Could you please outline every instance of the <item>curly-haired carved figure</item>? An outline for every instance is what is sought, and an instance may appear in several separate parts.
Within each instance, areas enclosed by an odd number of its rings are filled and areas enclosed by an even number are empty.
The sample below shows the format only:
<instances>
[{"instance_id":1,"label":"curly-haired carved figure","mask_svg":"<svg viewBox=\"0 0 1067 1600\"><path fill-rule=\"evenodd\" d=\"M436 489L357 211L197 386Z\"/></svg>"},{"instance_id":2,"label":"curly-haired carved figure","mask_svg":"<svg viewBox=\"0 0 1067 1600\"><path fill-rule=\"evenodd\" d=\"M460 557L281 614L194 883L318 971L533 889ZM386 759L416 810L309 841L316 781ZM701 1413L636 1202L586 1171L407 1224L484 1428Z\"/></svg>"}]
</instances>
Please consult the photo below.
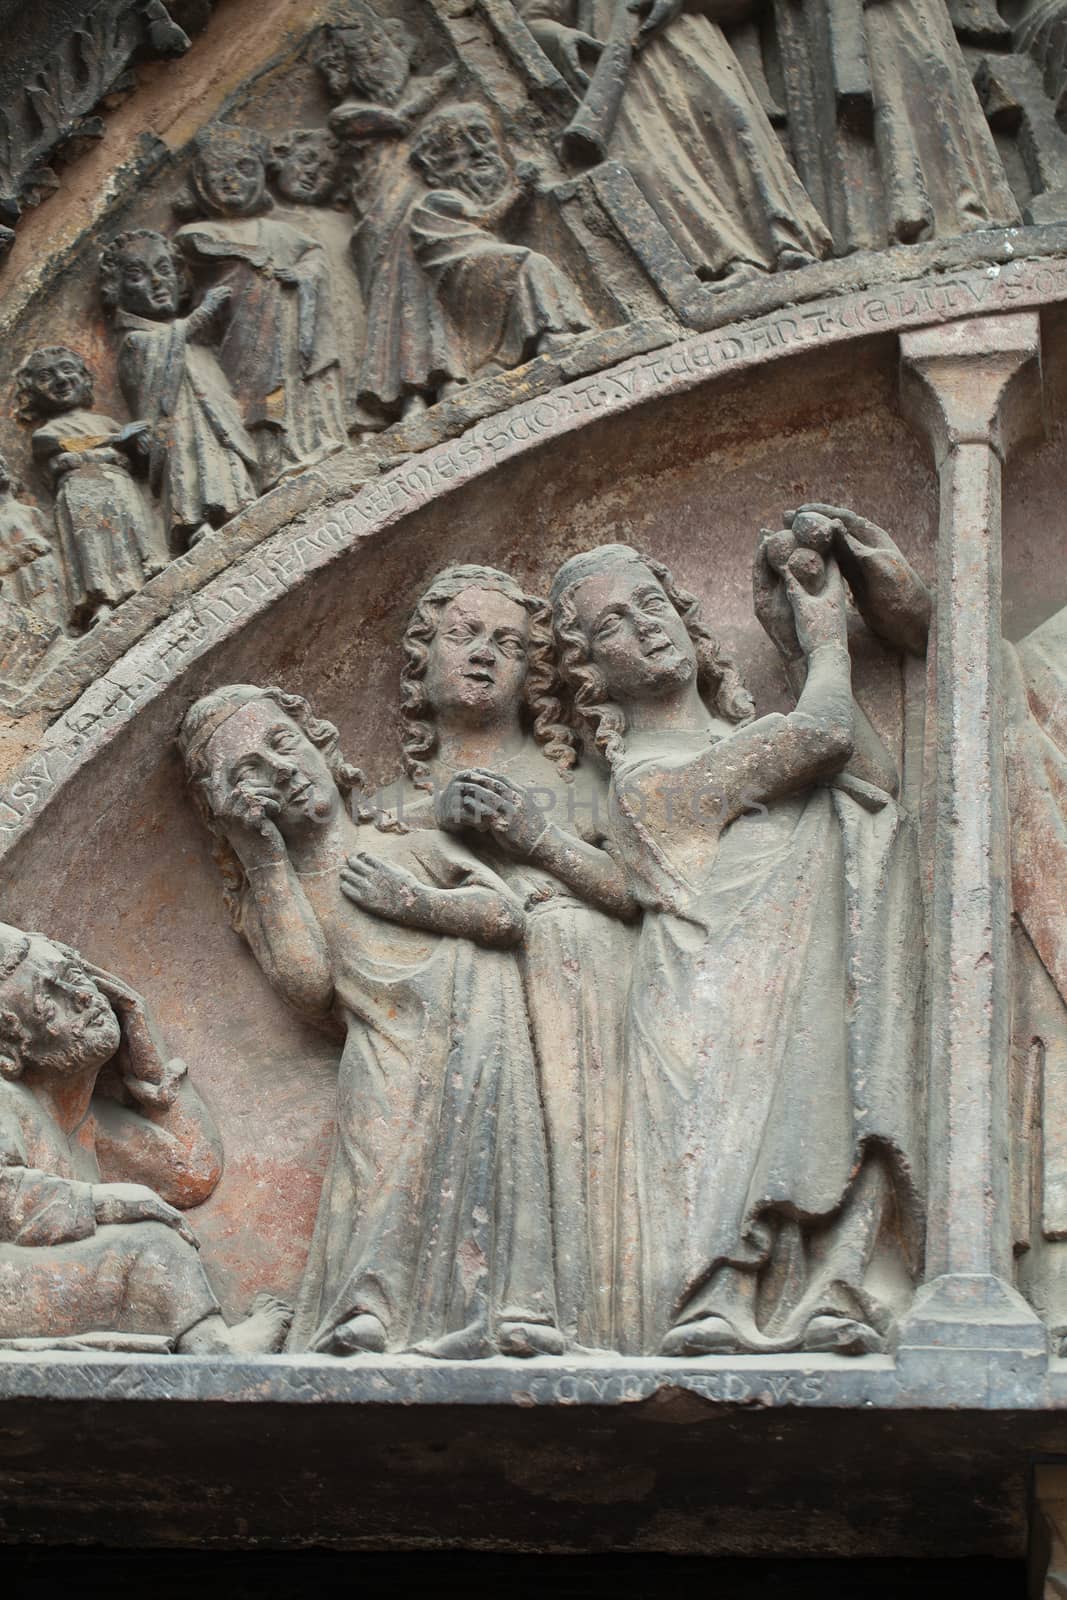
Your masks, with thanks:
<instances>
[{"instance_id":1,"label":"curly-haired carved figure","mask_svg":"<svg viewBox=\"0 0 1067 1600\"><path fill-rule=\"evenodd\" d=\"M401 723L406 781L398 788L398 811L407 826L440 824L463 836L525 906L525 934L518 954L547 1127L554 1218L557 1300L562 1331L578 1346L611 1347L613 1340L611 1286L614 1276L615 1179L619 1133L620 1033L632 950L634 906L619 868L605 850L606 789L595 767L577 763L573 735L562 719L547 603L525 593L512 577L493 568L465 564L440 572L418 601L402 642Z\"/></svg>"},{"instance_id":2,"label":"curly-haired carved figure","mask_svg":"<svg viewBox=\"0 0 1067 1600\"><path fill-rule=\"evenodd\" d=\"M563 1340L555 1325L547 1168L533 1057L527 1039L522 987L513 952L526 924L521 900L459 840L429 825L406 832L378 828L358 798L360 775L340 757L335 728L315 718L305 701L276 689L230 684L197 701L184 718L179 740L197 806L213 834L230 915L277 992L309 1019L339 1023L345 1038L338 1085L336 1138L291 1338L291 1347L339 1354L411 1349L450 1358L561 1353Z\"/></svg>"},{"instance_id":3,"label":"curly-haired carved figure","mask_svg":"<svg viewBox=\"0 0 1067 1600\"><path fill-rule=\"evenodd\" d=\"M626 546L605 546L566 562L553 583L556 636L579 723L610 764L612 838L643 910L627 1013L619 1234L628 1269L617 1277L623 1348L678 1355L808 1348L856 1354L878 1348L905 1296L920 1236L913 1182L912 1093L918 1014L918 896L883 889L901 882L913 889L914 844L909 823L890 795L847 773L855 739L843 589L835 562L812 549L796 550L789 534L760 551L760 614L785 605L806 670L795 712L758 718L735 668L701 622L695 600L676 586L665 568Z\"/></svg>"},{"instance_id":4,"label":"curly-haired carved figure","mask_svg":"<svg viewBox=\"0 0 1067 1600\"><path fill-rule=\"evenodd\" d=\"M220 361L244 414L245 425L258 443L261 488L270 488L284 472L304 467L346 444L338 352L331 307L328 260L321 245L289 223L269 216L273 203L266 186L269 145L264 136L247 129L220 124L199 136L192 176L193 193L204 220L188 223L177 231L176 242L190 260L231 290L229 313L220 347Z\"/></svg>"},{"instance_id":5,"label":"curly-haired carved figure","mask_svg":"<svg viewBox=\"0 0 1067 1600\"><path fill-rule=\"evenodd\" d=\"M63 346L47 346L34 351L17 371L18 413L23 423L34 424L31 449L48 471L55 494L55 518L71 617L81 627L93 622L139 590L167 562L163 539L132 474L146 472L150 432L143 422L124 425L92 409L93 377L82 355Z\"/></svg>"},{"instance_id":6,"label":"curly-haired carved figure","mask_svg":"<svg viewBox=\"0 0 1067 1600\"><path fill-rule=\"evenodd\" d=\"M256 498L257 454L211 344L218 337L216 325L230 298L227 287L210 288L199 306L184 316L179 313L189 290L182 263L170 242L159 232L137 228L115 237L103 250L100 261L101 295L121 334L118 368L120 382L131 411L151 424L149 476L152 487L162 497L165 518L176 544L191 544L209 530L222 524Z\"/></svg>"},{"instance_id":7,"label":"curly-haired carved figure","mask_svg":"<svg viewBox=\"0 0 1067 1600\"><path fill-rule=\"evenodd\" d=\"M279 1348L292 1311L269 1293L258 1296L249 1317L227 1327L184 1212L208 1199L222 1172L221 1146L211 1114L189 1081L184 1062L167 1056L144 1000L119 979L92 966L65 945L0 924L0 1341L88 1341L137 1348L137 1337L167 1341L183 1354L248 1353Z\"/></svg>"}]
</instances>

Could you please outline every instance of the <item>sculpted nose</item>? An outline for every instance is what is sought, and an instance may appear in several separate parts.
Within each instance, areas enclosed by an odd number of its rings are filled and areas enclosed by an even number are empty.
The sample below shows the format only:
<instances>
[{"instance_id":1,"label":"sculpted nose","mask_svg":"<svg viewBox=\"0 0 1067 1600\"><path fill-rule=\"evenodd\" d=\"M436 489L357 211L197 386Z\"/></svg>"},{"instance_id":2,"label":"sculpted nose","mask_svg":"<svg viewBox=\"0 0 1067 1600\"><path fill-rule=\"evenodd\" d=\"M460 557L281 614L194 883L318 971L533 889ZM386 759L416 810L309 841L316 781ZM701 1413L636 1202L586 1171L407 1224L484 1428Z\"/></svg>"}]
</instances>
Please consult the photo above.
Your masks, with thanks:
<instances>
[{"instance_id":1,"label":"sculpted nose","mask_svg":"<svg viewBox=\"0 0 1067 1600\"><path fill-rule=\"evenodd\" d=\"M495 651L488 640L482 640L477 642L470 652L470 660L490 664L495 660Z\"/></svg>"}]
</instances>

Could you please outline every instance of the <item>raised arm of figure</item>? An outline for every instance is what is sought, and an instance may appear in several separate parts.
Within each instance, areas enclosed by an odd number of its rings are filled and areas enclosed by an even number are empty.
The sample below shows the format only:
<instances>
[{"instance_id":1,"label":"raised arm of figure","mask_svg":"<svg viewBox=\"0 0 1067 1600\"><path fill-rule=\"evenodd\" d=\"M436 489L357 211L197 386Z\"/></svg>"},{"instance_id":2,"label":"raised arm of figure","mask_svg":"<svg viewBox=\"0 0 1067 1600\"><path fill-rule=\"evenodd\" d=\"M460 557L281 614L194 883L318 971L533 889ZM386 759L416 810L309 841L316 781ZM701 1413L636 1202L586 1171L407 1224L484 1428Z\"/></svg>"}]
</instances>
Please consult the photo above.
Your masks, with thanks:
<instances>
[{"instance_id":1,"label":"raised arm of figure","mask_svg":"<svg viewBox=\"0 0 1067 1600\"><path fill-rule=\"evenodd\" d=\"M758 719L714 746L707 763L708 783L718 800L722 826L750 806L807 788L843 769L854 751L855 717L847 639L846 596L836 561L799 550L778 577L790 608L806 675L795 709L786 715L776 714ZM756 561L766 560L762 546Z\"/></svg>"}]
</instances>

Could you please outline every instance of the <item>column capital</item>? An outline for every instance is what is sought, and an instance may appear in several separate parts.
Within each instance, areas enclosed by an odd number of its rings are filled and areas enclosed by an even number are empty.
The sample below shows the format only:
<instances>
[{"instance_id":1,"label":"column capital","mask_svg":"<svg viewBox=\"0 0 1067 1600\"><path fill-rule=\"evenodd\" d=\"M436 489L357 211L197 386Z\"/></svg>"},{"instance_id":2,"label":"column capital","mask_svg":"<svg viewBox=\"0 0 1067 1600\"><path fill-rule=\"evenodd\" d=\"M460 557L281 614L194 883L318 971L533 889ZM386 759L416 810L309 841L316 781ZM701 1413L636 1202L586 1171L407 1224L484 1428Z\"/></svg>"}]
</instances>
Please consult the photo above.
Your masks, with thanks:
<instances>
[{"instance_id":1,"label":"column capital","mask_svg":"<svg viewBox=\"0 0 1067 1600\"><path fill-rule=\"evenodd\" d=\"M903 333L900 342L902 407L906 418L930 443L939 470L948 455L965 443L979 443L994 450L1002 462L1013 447L1043 433L1040 326L1036 312L969 318Z\"/></svg>"}]
</instances>

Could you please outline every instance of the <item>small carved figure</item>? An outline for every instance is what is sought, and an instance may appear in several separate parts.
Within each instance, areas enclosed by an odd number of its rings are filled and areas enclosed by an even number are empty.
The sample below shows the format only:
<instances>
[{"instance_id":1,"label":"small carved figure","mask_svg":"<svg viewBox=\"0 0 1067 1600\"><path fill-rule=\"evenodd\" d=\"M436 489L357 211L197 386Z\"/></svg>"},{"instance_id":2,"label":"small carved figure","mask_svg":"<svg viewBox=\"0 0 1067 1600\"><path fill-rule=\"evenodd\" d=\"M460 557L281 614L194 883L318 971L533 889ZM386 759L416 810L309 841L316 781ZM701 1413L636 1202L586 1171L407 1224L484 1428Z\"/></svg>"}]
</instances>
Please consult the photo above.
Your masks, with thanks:
<instances>
[{"instance_id":1,"label":"small carved figure","mask_svg":"<svg viewBox=\"0 0 1067 1600\"><path fill-rule=\"evenodd\" d=\"M163 568L167 558L148 506L131 474L145 469L150 434L144 421L124 425L92 409L93 377L82 355L62 345L38 348L17 371L18 415L24 423L41 422L32 435L33 455L46 465L55 493L55 517L69 600L69 615L82 627L108 614Z\"/></svg>"},{"instance_id":2,"label":"small carved figure","mask_svg":"<svg viewBox=\"0 0 1067 1600\"><path fill-rule=\"evenodd\" d=\"M52 548L51 531L44 515L35 507L17 500L18 486L5 459L0 455L0 595L35 612L42 619L63 629L67 620L67 607L62 575Z\"/></svg>"},{"instance_id":3,"label":"small carved figure","mask_svg":"<svg viewBox=\"0 0 1067 1600\"><path fill-rule=\"evenodd\" d=\"M257 453L210 343L218 338L217 326L231 293L224 285L208 290L199 306L185 316L179 315L188 287L180 257L162 233L137 228L117 236L105 248L101 257L101 292L105 305L112 310L122 337L118 365L120 383L131 410L151 423L149 479L161 499L173 538L190 546L213 527L218 527L256 498Z\"/></svg>"},{"instance_id":4,"label":"small carved figure","mask_svg":"<svg viewBox=\"0 0 1067 1600\"><path fill-rule=\"evenodd\" d=\"M357 399L368 421L381 425L399 414L417 413L465 374L461 349L429 281L416 260L407 217L422 188L408 160L411 135L422 117L452 83L456 72L450 66L423 77L411 77L413 42L400 23L384 21L357 0L343 26L326 26L317 37L315 60L334 106L328 124L342 147L343 182L356 219L351 248L366 310L365 346L357 382Z\"/></svg>"},{"instance_id":5,"label":"small carved figure","mask_svg":"<svg viewBox=\"0 0 1067 1600\"><path fill-rule=\"evenodd\" d=\"M731 286L756 274L801 267L828 253L830 241L825 227L790 164L769 119L719 24L741 21L750 8L741 0L721 0L689 9L683 0L646 0L631 7L634 49L626 51L620 98L599 142L608 158L625 163L650 206L699 276ZM581 93L591 90L582 61L591 62L616 33L623 6L609 0L520 0L519 11L545 52ZM637 13L648 14L639 27Z\"/></svg>"},{"instance_id":6,"label":"small carved figure","mask_svg":"<svg viewBox=\"0 0 1067 1600\"><path fill-rule=\"evenodd\" d=\"M239 1353L277 1349L292 1312L272 1295L259 1296L248 1318L227 1327L183 1211L206 1200L221 1175L221 1149L212 1117L189 1081L183 1061L167 1057L145 1004L128 986L45 937L0 924L0 1339L119 1341L122 1335L162 1337L182 1353Z\"/></svg>"},{"instance_id":7,"label":"small carved figure","mask_svg":"<svg viewBox=\"0 0 1067 1600\"><path fill-rule=\"evenodd\" d=\"M918 1038L918 896L882 895L879 886L915 864L913 831L888 794L846 773L855 740L843 587L835 561L804 525L786 541L764 542L757 560L761 615L788 611L807 674L794 712L757 719L738 672L702 623L696 601L656 562L625 546L605 546L564 563L553 586L557 639L579 722L611 766L612 837L644 911L630 989L618 1228L630 1270L619 1278L618 1324L630 1349L684 1356L805 1348L852 1354L878 1349L908 1288L922 1239L914 1176L914 1053Z\"/></svg>"},{"instance_id":8,"label":"small carved figure","mask_svg":"<svg viewBox=\"0 0 1067 1600\"><path fill-rule=\"evenodd\" d=\"M260 487L267 489L285 473L304 467L345 446L347 435L343 414L338 352L331 311L328 261L323 246L288 223L268 216L273 203L266 187L269 146L264 136L244 128L219 125L198 136L192 180L195 201L206 219L180 227L175 239L190 261L220 273L232 297L219 351L221 364L243 409L246 426L259 445Z\"/></svg>"},{"instance_id":9,"label":"small carved figure","mask_svg":"<svg viewBox=\"0 0 1067 1600\"><path fill-rule=\"evenodd\" d=\"M476 104L459 104L433 114L412 141L410 160L431 190L413 203L409 223L415 255L434 287L462 344L466 374L475 378L514 368L537 354L563 349L592 324L569 279L551 260L528 246L501 241L493 233L527 196L528 191L505 155L487 112Z\"/></svg>"},{"instance_id":10,"label":"small carved figure","mask_svg":"<svg viewBox=\"0 0 1067 1600\"><path fill-rule=\"evenodd\" d=\"M547 1129L555 1242L556 1294L560 1327L578 1347L611 1348L613 1338L613 1283L622 1267L615 1256L616 1180L621 1109L621 1037L634 934L625 924L637 914L623 873L605 849L607 789L595 767L577 764L573 734L562 717L548 605L493 568L465 564L442 571L419 599L404 637L400 700L406 782L400 793L399 814L409 826L420 816L460 834L526 907L526 932L518 953Z\"/></svg>"},{"instance_id":11,"label":"small carved figure","mask_svg":"<svg viewBox=\"0 0 1067 1600\"><path fill-rule=\"evenodd\" d=\"M326 128L295 128L275 139L271 146L268 169L276 190L281 197L295 205L307 206L332 204L341 192L340 147L337 140Z\"/></svg>"},{"instance_id":12,"label":"small carved figure","mask_svg":"<svg viewBox=\"0 0 1067 1600\"><path fill-rule=\"evenodd\" d=\"M198 809L214 836L230 916L279 994L310 1020L337 1019L346 1037L338 1087L336 1140L290 1345L337 1354L409 1349L450 1358L561 1353L564 1345L555 1318L547 1167L534 1061L527 1034L521 981L512 951L525 929L522 903L492 871L432 821L407 833L379 831L357 799L358 822L347 812L362 780L339 753L336 728L315 718L304 700L275 689L231 684L195 702L182 723L180 745Z\"/></svg>"}]
</instances>

